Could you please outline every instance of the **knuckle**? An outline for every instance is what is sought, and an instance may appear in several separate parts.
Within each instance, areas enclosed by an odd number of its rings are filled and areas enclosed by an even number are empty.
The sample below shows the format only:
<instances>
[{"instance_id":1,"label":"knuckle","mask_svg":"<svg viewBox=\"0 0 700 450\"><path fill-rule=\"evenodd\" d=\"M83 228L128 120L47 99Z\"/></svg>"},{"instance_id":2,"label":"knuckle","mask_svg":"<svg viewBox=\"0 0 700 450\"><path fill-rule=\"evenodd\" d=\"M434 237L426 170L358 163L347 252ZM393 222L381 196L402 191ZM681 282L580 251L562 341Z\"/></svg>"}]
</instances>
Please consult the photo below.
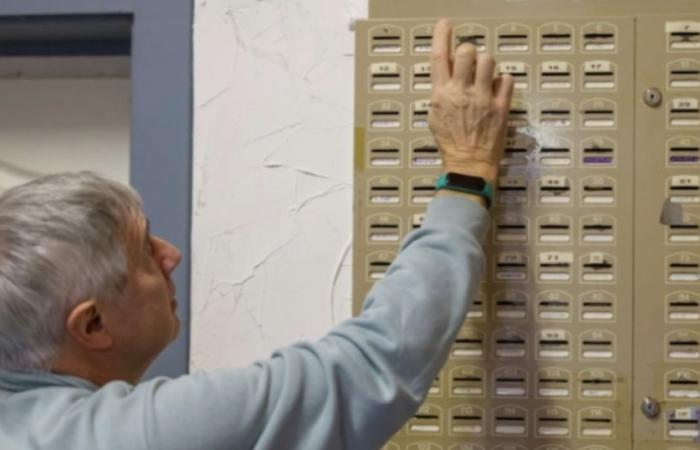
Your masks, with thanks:
<instances>
[{"instance_id":1,"label":"knuckle","mask_svg":"<svg viewBox=\"0 0 700 450\"><path fill-rule=\"evenodd\" d=\"M453 81L449 80L440 86L434 88L432 96L434 100L434 104L437 103L441 103L446 104L452 96L453 97L456 93L452 82Z\"/></svg>"},{"instance_id":2,"label":"knuckle","mask_svg":"<svg viewBox=\"0 0 700 450\"><path fill-rule=\"evenodd\" d=\"M441 87L439 88L434 89L431 98L431 106L433 107L442 105L446 97L444 93L445 87Z\"/></svg>"},{"instance_id":3,"label":"knuckle","mask_svg":"<svg viewBox=\"0 0 700 450\"><path fill-rule=\"evenodd\" d=\"M498 116L505 116L509 113L509 108L506 102L504 101L499 101L501 100L494 102L494 109Z\"/></svg>"},{"instance_id":4,"label":"knuckle","mask_svg":"<svg viewBox=\"0 0 700 450\"><path fill-rule=\"evenodd\" d=\"M479 62L483 64L493 64L495 61L492 55L490 54L485 53L479 55Z\"/></svg>"},{"instance_id":5,"label":"knuckle","mask_svg":"<svg viewBox=\"0 0 700 450\"><path fill-rule=\"evenodd\" d=\"M474 107L480 109L484 110L485 109L490 109L491 105L491 101L486 97L481 95L476 97L473 101Z\"/></svg>"},{"instance_id":6,"label":"knuckle","mask_svg":"<svg viewBox=\"0 0 700 450\"><path fill-rule=\"evenodd\" d=\"M438 50L434 50L431 55L431 60L432 64L442 64L447 62L449 58L448 57L444 52Z\"/></svg>"},{"instance_id":7,"label":"knuckle","mask_svg":"<svg viewBox=\"0 0 700 450\"><path fill-rule=\"evenodd\" d=\"M440 95L436 94L431 97L430 102L430 108L431 110L438 109L442 108L442 99Z\"/></svg>"},{"instance_id":8,"label":"knuckle","mask_svg":"<svg viewBox=\"0 0 700 450\"><path fill-rule=\"evenodd\" d=\"M467 58L472 57L476 54L476 50L474 46L470 43L464 43L459 45L456 51L456 56L462 58Z\"/></svg>"},{"instance_id":9,"label":"knuckle","mask_svg":"<svg viewBox=\"0 0 700 450\"><path fill-rule=\"evenodd\" d=\"M494 100L493 104L493 108L496 112L500 113L504 111L506 109L505 102L501 100Z\"/></svg>"}]
</instances>

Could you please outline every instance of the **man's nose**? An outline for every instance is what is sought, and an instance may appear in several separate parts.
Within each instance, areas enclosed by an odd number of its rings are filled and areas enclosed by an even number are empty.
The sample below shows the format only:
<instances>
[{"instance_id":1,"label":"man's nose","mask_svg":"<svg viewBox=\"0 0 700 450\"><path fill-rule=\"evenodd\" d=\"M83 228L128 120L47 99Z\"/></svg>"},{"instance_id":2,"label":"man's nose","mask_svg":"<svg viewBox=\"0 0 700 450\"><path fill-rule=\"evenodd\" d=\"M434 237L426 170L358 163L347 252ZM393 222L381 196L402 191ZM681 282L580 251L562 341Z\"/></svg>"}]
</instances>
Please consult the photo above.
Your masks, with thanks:
<instances>
[{"instance_id":1,"label":"man's nose","mask_svg":"<svg viewBox=\"0 0 700 450\"><path fill-rule=\"evenodd\" d=\"M158 258L164 273L171 274L179 264L182 258L182 255L178 248L168 241L155 236L153 237L157 250Z\"/></svg>"}]
</instances>

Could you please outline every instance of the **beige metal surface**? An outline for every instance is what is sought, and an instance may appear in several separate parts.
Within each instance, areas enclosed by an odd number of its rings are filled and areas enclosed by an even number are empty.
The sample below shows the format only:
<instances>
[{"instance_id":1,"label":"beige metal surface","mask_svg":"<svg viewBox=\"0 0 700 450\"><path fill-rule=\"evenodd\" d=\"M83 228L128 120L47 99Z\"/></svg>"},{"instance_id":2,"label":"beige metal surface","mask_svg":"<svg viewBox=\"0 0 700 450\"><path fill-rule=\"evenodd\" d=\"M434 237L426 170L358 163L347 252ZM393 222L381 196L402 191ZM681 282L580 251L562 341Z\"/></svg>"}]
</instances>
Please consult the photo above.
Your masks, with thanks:
<instances>
[{"instance_id":1,"label":"beige metal surface","mask_svg":"<svg viewBox=\"0 0 700 450\"><path fill-rule=\"evenodd\" d=\"M700 32L700 16L681 15L638 19L637 24L636 111L635 265L636 269L635 308L635 406L640 404L646 395L652 396L662 403L662 414L652 422L641 414L635 416L636 448L647 450L672 448L669 442L684 441L698 426L683 420L684 408L700 406L700 303L698 256L700 252L700 195L698 183L694 178L700 176L700 114L693 111L700 96L700 46L675 45L671 32L682 31L688 21L694 19L696 31ZM666 226L659 222L664 203L667 198L671 199L681 212ZM664 95L661 105L655 108L647 106L643 100L644 89L655 87Z\"/></svg>"},{"instance_id":2,"label":"beige metal surface","mask_svg":"<svg viewBox=\"0 0 700 450\"><path fill-rule=\"evenodd\" d=\"M696 180L700 150L700 116L696 111L700 88L700 48L695 49L694 19L686 15L655 17L613 17L605 12L651 12L658 2L558 2L557 18L528 19L514 13L524 5L460 1L460 7L483 5L478 12L492 18L453 18L455 43L467 40L496 56L501 71L514 73L517 89L511 113L511 129L487 243L488 273L446 365L421 410L389 443L387 449L428 450L620 450L624 449L685 450L693 447L685 406L698 405L700 398L700 363L700 307L700 268L700 234L694 225L700 223L700 181ZM425 121L430 93L428 57L432 19L372 19L357 26L355 173L354 312L359 312L365 295L395 257L401 238L418 226L441 163ZM372 1L372 13L395 17L414 17L427 12L458 10L447 0L435 2L392 2ZM665 227L658 222L665 197L685 207L680 223ZM662 401L663 415L653 421L643 416L638 406L646 395ZM656 87L663 96L662 105L653 109L642 101L646 87ZM576 17L583 3L600 5L596 16ZM542 1L532 0L528 17L542 10ZM684 12L689 1L669 4ZM678 409L671 422L665 414ZM666 206L670 217L676 209Z\"/></svg>"},{"instance_id":3,"label":"beige metal surface","mask_svg":"<svg viewBox=\"0 0 700 450\"><path fill-rule=\"evenodd\" d=\"M699 6L697 0L521 0L369 0L369 17L374 19L387 18L401 18L468 17L511 17L528 18L561 17L568 16L572 17L610 15L632 15L637 16L655 14L665 14L671 11L678 14L685 13L693 14L698 12Z\"/></svg>"}]
</instances>

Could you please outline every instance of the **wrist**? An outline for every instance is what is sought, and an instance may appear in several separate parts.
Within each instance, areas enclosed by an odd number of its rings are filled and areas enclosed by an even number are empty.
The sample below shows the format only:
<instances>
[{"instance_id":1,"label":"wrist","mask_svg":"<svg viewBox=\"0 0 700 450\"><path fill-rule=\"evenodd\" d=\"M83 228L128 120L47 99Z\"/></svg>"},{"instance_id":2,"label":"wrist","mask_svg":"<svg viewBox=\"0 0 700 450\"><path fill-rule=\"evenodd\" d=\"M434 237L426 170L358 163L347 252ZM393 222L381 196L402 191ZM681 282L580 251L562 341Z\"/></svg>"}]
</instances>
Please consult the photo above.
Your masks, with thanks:
<instances>
[{"instance_id":1,"label":"wrist","mask_svg":"<svg viewBox=\"0 0 700 450\"><path fill-rule=\"evenodd\" d=\"M451 172L474 177L479 177L492 184L495 185L498 179L498 175L499 169L497 165L481 162L467 162L458 164L452 163L445 163L445 172Z\"/></svg>"},{"instance_id":2,"label":"wrist","mask_svg":"<svg viewBox=\"0 0 700 450\"><path fill-rule=\"evenodd\" d=\"M494 197L494 189L493 184L481 177L465 175L452 172L449 172L440 176L436 183L436 188L438 192L445 190L455 191L467 194L478 196L482 198L487 209L490 207Z\"/></svg>"}]
</instances>

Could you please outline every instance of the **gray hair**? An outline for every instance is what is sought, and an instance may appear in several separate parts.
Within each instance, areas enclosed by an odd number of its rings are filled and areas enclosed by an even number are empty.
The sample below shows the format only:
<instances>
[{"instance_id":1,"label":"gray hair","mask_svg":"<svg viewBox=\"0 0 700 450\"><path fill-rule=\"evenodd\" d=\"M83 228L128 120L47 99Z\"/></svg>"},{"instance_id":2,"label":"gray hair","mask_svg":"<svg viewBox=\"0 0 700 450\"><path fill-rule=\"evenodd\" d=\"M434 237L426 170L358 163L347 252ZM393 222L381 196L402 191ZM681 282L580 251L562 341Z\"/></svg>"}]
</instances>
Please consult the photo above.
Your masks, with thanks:
<instances>
[{"instance_id":1,"label":"gray hair","mask_svg":"<svg viewBox=\"0 0 700 450\"><path fill-rule=\"evenodd\" d=\"M48 370L66 336L65 323L67 313L80 302L91 298L103 301L112 301L122 294L126 285L129 265L126 241L131 217L137 217L141 210L141 198L131 188L89 172L79 172L45 176L7 191L0 196L0 369L20 371Z\"/></svg>"}]
</instances>

